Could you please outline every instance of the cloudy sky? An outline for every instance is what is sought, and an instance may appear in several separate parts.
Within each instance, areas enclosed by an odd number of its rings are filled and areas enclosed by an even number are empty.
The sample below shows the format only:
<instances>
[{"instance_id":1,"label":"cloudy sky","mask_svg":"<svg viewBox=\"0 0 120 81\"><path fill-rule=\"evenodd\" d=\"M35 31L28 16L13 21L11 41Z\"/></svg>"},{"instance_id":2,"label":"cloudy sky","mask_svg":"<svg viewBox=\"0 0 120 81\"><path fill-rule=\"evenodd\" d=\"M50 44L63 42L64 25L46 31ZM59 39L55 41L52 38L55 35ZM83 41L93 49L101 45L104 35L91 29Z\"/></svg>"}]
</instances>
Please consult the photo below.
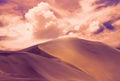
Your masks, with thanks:
<instances>
[{"instance_id":1,"label":"cloudy sky","mask_svg":"<svg viewBox=\"0 0 120 81\"><path fill-rule=\"evenodd\" d=\"M120 46L120 12L119 14L120 8L120 0L0 0L0 50L16 50L20 49L36 44L62 37L76 37L88 40L94 41L98 41L109 45L115 47Z\"/></svg>"}]
</instances>

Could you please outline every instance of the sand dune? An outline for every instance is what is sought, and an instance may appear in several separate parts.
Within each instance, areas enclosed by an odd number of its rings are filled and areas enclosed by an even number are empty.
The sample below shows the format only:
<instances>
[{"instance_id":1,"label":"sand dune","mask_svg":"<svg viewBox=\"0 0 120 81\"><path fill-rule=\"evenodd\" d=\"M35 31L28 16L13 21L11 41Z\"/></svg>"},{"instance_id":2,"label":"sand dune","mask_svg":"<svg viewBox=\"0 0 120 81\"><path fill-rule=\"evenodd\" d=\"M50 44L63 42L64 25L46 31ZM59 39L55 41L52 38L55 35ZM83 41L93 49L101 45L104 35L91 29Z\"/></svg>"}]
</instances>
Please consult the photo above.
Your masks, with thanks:
<instances>
[{"instance_id":1,"label":"sand dune","mask_svg":"<svg viewBox=\"0 0 120 81\"><path fill-rule=\"evenodd\" d=\"M93 77L98 81L120 81L120 76L119 78L120 72L120 68L119 70L120 64L120 52L119 52L112 48L108 46L101 43L96 42L92 42L80 39L74 38L63 38L59 39L42 44L39 45L39 48L45 52L66 62L71 64L80 69L86 73Z\"/></svg>"},{"instance_id":2,"label":"sand dune","mask_svg":"<svg viewBox=\"0 0 120 81\"><path fill-rule=\"evenodd\" d=\"M119 66L120 68L120 52L102 43L97 42L93 42L81 39L75 38L61 38L59 39L53 40L48 42L33 46L22 50L10 52L11 51L0 51L0 81L120 81L120 76L119 78L120 71Z\"/></svg>"},{"instance_id":3,"label":"sand dune","mask_svg":"<svg viewBox=\"0 0 120 81\"><path fill-rule=\"evenodd\" d=\"M1 52L0 55L0 81L96 81L95 79L86 73L79 69L77 69L72 66L71 65L64 62L58 59L52 57L48 57L48 55L38 49L37 46L34 46L27 49L17 52ZM40 51L36 51L36 55L35 53L32 53L35 48Z\"/></svg>"}]
</instances>

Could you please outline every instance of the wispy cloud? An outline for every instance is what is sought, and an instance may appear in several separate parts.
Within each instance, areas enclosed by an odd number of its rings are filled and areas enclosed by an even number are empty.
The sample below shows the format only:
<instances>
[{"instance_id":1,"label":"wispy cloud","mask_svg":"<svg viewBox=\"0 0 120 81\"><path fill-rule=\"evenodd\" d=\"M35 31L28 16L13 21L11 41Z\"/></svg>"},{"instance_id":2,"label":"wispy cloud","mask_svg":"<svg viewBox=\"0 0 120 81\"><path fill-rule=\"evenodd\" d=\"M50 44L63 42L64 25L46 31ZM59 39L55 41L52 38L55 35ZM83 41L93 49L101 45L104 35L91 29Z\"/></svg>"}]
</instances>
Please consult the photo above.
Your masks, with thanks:
<instances>
[{"instance_id":1,"label":"wispy cloud","mask_svg":"<svg viewBox=\"0 0 120 81\"><path fill-rule=\"evenodd\" d=\"M114 1L108 0L81 0L42 0L36 1L30 0L26 0L26 3L22 3L22 0L15 2L14 6L12 5L14 0L10 0L12 1L8 4L4 5L4 9L0 5L2 15L0 15L0 32L1 42L0 40L1 50L4 45L4 48L20 49L30 45L32 45L37 42L38 43L49 40L58 38L64 36L74 36L90 40L98 41L114 46L118 45L120 42L116 40L120 37L120 35L117 34L120 30L118 27L120 26L120 22L118 22L120 18L120 13L119 15L120 7L119 0ZM27 2L31 2L29 1L34 2L27 5ZM12 10L9 11L9 6L10 8L14 10L10 11ZM13 43L17 44L16 45L12 47ZM23 47L22 43L23 44L25 45Z\"/></svg>"}]
</instances>

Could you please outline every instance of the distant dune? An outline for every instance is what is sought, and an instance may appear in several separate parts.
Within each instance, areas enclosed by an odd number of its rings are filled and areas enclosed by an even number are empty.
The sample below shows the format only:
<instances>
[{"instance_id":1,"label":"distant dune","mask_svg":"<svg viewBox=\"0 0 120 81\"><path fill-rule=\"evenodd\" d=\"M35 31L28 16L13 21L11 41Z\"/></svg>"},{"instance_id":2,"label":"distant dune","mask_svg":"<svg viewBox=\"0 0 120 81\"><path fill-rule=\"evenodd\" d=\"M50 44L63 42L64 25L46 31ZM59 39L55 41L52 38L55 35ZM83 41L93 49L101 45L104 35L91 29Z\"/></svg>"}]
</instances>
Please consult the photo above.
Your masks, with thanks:
<instances>
[{"instance_id":1,"label":"distant dune","mask_svg":"<svg viewBox=\"0 0 120 81\"><path fill-rule=\"evenodd\" d=\"M71 64L85 72L89 75L93 77L98 81L120 81L120 63L120 52L108 46L98 42L93 42L81 39L73 38L62 38L64 39L59 39L42 44L39 45L39 48L45 52L66 62Z\"/></svg>"}]
</instances>

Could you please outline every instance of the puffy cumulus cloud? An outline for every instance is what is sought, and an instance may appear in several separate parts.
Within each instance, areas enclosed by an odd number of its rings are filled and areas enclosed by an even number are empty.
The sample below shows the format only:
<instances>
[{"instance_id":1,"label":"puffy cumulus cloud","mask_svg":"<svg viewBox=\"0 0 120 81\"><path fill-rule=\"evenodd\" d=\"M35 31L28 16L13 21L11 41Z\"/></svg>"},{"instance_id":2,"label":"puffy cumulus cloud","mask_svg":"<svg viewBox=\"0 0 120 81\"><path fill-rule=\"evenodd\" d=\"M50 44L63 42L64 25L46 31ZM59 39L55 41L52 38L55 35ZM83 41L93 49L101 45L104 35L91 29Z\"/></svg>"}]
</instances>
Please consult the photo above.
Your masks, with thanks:
<instances>
[{"instance_id":1,"label":"puffy cumulus cloud","mask_svg":"<svg viewBox=\"0 0 120 81\"><path fill-rule=\"evenodd\" d=\"M65 11L58 8L57 12L55 7L54 9L53 6L48 3L42 2L40 3L35 7L29 10L28 13L25 14L25 17L29 23L31 23L34 28L33 30L34 32L34 37L37 39L42 39L40 40L44 39L42 40L47 39L52 39L57 38L61 36L68 35L67 33L71 31L75 31L73 30L77 28L73 28L75 27L73 26L78 24L74 21L77 21L75 20L71 17L68 18L68 15L67 17L63 15L61 15L62 14L58 12L62 11L63 12ZM58 15L56 15L56 13L60 15L62 16L61 17L58 17Z\"/></svg>"},{"instance_id":2,"label":"puffy cumulus cloud","mask_svg":"<svg viewBox=\"0 0 120 81\"><path fill-rule=\"evenodd\" d=\"M58 24L58 20L53 12L52 10L51 12L51 8L49 4L44 2L42 2L35 7L29 10L25 15L25 20L21 18L24 18L21 16L10 14L2 15L0 17L1 22L0 35L0 49L3 50L9 49L10 50L16 50L24 48L28 46L32 45L38 41L39 43L43 41L50 40L48 39L53 39L58 37L61 36L64 28L61 28L61 26L63 26L60 23ZM62 20L61 22L63 22ZM60 27L59 25L60 25L61 25Z\"/></svg>"},{"instance_id":3,"label":"puffy cumulus cloud","mask_svg":"<svg viewBox=\"0 0 120 81\"><path fill-rule=\"evenodd\" d=\"M50 1L48 0L48 3L43 2L38 4L39 5L29 10L25 17L33 25L34 29L34 35L36 39L52 39L67 35L68 36L75 36L81 38L103 42L110 45L115 46L120 43L118 39L118 42L117 40L119 37L119 35L117 34L119 31L119 22L116 22L119 20L120 14L117 12L120 10L120 6L119 4L105 7L103 8L97 9L100 7L104 5L106 5L106 3L97 4L95 3L99 1L97 0L74 0L74 2L69 0L64 1L62 0L54 0ZM110 29L110 26L118 28L117 29L118 30L110 31L106 29ZM60 17L57 16L60 15ZM113 41L115 41L116 39L116 42ZM66 6L67 5L69 6ZM70 10L71 9L73 10ZM103 33L100 33L101 32Z\"/></svg>"},{"instance_id":4,"label":"puffy cumulus cloud","mask_svg":"<svg viewBox=\"0 0 120 81\"><path fill-rule=\"evenodd\" d=\"M119 27L120 26L120 22L118 21L120 17L120 13L117 12L120 11L120 4L118 4L107 6L103 6L106 5L106 2L101 3L101 1L98 5L99 0L73 0L75 1L69 0L45 0L44 2L41 0L39 1L41 2L37 5L33 7L33 6L25 13L24 18L21 16L10 14L1 15L0 18L0 27L1 25L0 32L0 40L1 38L0 45L1 49L7 49L12 50L21 49L28 46L43 42L65 36L74 36L80 38L82 38L94 41L99 41L107 44L112 46L116 46L120 43L118 39L120 38L120 35L118 34L120 30ZM114 30L110 29L113 27Z\"/></svg>"},{"instance_id":5,"label":"puffy cumulus cloud","mask_svg":"<svg viewBox=\"0 0 120 81\"><path fill-rule=\"evenodd\" d=\"M52 10L51 12L51 7L48 3L40 2L42 3L38 4L39 5L29 10L27 14L25 16L29 23L31 23L34 28L33 30L35 35L34 34L35 38L45 39L52 38L50 39L55 38L59 36L60 36L60 35L62 32L60 28L59 28L57 24L57 20L58 20L54 14Z\"/></svg>"}]
</instances>

